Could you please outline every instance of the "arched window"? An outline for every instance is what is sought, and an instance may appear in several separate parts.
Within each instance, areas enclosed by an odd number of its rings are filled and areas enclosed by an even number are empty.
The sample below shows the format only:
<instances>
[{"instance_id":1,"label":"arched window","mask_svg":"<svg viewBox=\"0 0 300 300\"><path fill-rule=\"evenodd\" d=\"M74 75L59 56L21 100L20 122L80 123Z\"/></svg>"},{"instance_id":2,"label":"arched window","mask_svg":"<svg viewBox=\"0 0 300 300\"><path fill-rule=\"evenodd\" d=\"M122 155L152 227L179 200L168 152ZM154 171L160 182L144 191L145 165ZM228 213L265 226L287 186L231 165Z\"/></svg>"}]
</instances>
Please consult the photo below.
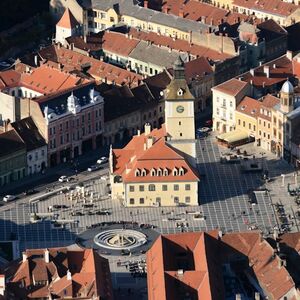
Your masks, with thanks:
<instances>
[{"instance_id":1,"label":"arched window","mask_svg":"<svg viewBox=\"0 0 300 300\"><path fill-rule=\"evenodd\" d=\"M162 176L162 169L160 168L158 168L157 172L157 176Z\"/></svg>"},{"instance_id":2,"label":"arched window","mask_svg":"<svg viewBox=\"0 0 300 300\"><path fill-rule=\"evenodd\" d=\"M147 174L146 169L142 169L141 174L141 176L146 176Z\"/></svg>"},{"instance_id":3,"label":"arched window","mask_svg":"<svg viewBox=\"0 0 300 300\"><path fill-rule=\"evenodd\" d=\"M183 176L185 172L184 173L184 168L181 167L179 170L179 176Z\"/></svg>"},{"instance_id":4,"label":"arched window","mask_svg":"<svg viewBox=\"0 0 300 300\"><path fill-rule=\"evenodd\" d=\"M165 168L163 172L163 176L168 176L169 173L167 168Z\"/></svg>"},{"instance_id":5,"label":"arched window","mask_svg":"<svg viewBox=\"0 0 300 300\"><path fill-rule=\"evenodd\" d=\"M178 176L178 169L176 167L174 168L172 174L173 172L173 176Z\"/></svg>"},{"instance_id":6,"label":"arched window","mask_svg":"<svg viewBox=\"0 0 300 300\"><path fill-rule=\"evenodd\" d=\"M154 168L152 168L150 174L151 176L155 176L156 174L156 172Z\"/></svg>"},{"instance_id":7,"label":"arched window","mask_svg":"<svg viewBox=\"0 0 300 300\"><path fill-rule=\"evenodd\" d=\"M140 176L140 170L138 169L135 170L135 175L136 177Z\"/></svg>"}]
</instances>

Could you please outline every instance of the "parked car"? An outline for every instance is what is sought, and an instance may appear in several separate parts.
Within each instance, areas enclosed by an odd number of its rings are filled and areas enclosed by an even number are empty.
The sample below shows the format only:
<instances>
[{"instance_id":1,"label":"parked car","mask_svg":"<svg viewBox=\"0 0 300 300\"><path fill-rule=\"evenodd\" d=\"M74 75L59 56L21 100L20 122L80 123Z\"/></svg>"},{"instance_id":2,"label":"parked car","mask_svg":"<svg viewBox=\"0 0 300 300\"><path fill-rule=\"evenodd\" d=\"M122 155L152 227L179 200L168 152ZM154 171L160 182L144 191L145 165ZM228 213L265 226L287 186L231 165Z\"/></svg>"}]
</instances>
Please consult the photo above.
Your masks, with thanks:
<instances>
[{"instance_id":1,"label":"parked car","mask_svg":"<svg viewBox=\"0 0 300 300\"><path fill-rule=\"evenodd\" d=\"M94 172L92 171L100 170L101 169L101 165L97 163L98 164L93 165L87 169L89 172Z\"/></svg>"},{"instance_id":2,"label":"parked car","mask_svg":"<svg viewBox=\"0 0 300 300\"><path fill-rule=\"evenodd\" d=\"M1 62L0 63L0 67L5 68L11 67L9 66L12 64L7 63L9 62L3 61Z\"/></svg>"},{"instance_id":3,"label":"parked car","mask_svg":"<svg viewBox=\"0 0 300 300\"><path fill-rule=\"evenodd\" d=\"M107 162L108 162L108 158L106 157L101 157L101 158L97 160L98 165L99 164L103 164Z\"/></svg>"},{"instance_id":4,"label":"parked car","mask_svg":"<svg viewBox=\"0 0 300 300\"><path fill-rule=\"evenodd\" d=\"M13 195L7 195L3 197L3 201L6 202L12 201L16 199L17 197Z\"/></svg>"},{"instance_id":5,"label":"parked car","mask_svg":"<svg viewBox=\"0 0 300 300\"><path fill-rule=\"evenodd\" d=\"M68 182L69 180L67 176L63 175L59 177L58 181L63 183L64 182Z\"/></svg>"},{"instance_id":6,"label":"parked car","mask_svg":"<svg viewBox=\"0 0 300 300\"><path fill-rule=\"evenodd\" d=\"M24 197L25 196L32 195L38 193L38 191L34 189L29 189L31 190L27 190L23 192Z\"/></svg>"}]
</instances>

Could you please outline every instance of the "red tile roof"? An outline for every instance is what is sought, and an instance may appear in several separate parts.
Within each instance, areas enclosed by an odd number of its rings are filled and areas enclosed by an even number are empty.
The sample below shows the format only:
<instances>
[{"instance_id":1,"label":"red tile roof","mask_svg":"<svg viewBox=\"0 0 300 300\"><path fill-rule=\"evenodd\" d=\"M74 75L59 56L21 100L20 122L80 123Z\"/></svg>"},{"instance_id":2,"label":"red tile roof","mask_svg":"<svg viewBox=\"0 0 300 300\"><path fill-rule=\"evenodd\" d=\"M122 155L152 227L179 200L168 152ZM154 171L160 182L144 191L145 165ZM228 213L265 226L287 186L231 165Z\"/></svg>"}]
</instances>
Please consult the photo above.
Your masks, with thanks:
<instances>
[{"instance_id":1,"label":"red tile roof","mask_svg":"<svg viewBox=\"0 0 300 300\"><path fill-rule=\"evenodd\" d=\"M143 78L141 75L131 72L115 66L93 58L65 48L52 45L52 46L42 49L39 53L40 56L47 61L48 65L52 61L52 65L59 68L59 63L63 70L70 72L75 70L82 71L82 68L86 68L88 73L97 80L107 81L107 83L114 83L118 85L126 84L133 87L139 85L139 84Z\"/></svg>"},{"instance_id":2,"label":"red tile roof","mask_svg":"<svg viewBox=\"0 0 300 300\"><path fill-rule=\"evenodd\" d=\"M284 266L280 264L281 259L276 254L270 244L261 237L259 233L248 233L238 233L226 234L222 239L223 242L245 255L249 258L249 265L252 269L258 281L267 294L270 295L270 299L282 299L291 289L295 288L295 283Z\"/></svg>"},{"instance_id":3,"label":"red tile roof","mask_svg":"<svg viewBox=\"0 0 300 300\"><path fill-rule=\"evenodd\" d=\"M69 29L71 29L75 28L78 23L73 15L67 7L63 15L57 24L57 26Z\"/></svg>"},{"instance_id":4,"label":"red tile roof","mask_svg":"<svg viewBox=\"0 0 300 300\"><path fill-rule=\"evenodd\" d=\"M213 90L221 91L221 92L234 96L238 95L248 84L247 82L233 78L225 82L214 87L213 86Z\"/></svg>"},{"instance_id":5,"label":"red tile roof","mask_svg":"<svg viewBox=\"0 0 300 300\"><path fill-rule=\"evenodd\" d=\"M151 248L147 253L147 265L148 299L173 300L182 299L181 293L188 293L194 297L193 299L224 299L227 288L224 284L222 265L227 264L234 268L235 262L239 262L239 272L248 274L256 279L266 295L271 299L281 300L289 291L291 297L297 293L294 282L287 270L288 269L281 264L281 260L267 241L262 238L260 232L251 232L229 233L219 237L217 232L203 232L163 235L156 240ZM182 271L178 271L180 265L182 265Z\"/></svg>"},{"instance_id":6,"label":"red tile roof","mask_svg":"<svg viewBox=\"0 0 300 300\"><path fill-rule=\"evenodd\" d=\"M293 68L293 64L291 60L285 55L284 55L276 59L254 69L254 75L252 75L250 71L239 76L243 79L243 81L251 82L255 86L261 87L265 86L266 87L285 82L289 78L294 77ZM264 66L269 66L269 72L270 74L268 78L264 71Z\"/></svg>"},{"instance_id":7,"label":"red tile roof","mask_svg":"<svg viewBox=\"0 0 300 300\"><path fill-rule=\"evenodd\" d=\"M233 3L234 6L238 6L271 14L282 16L289 16L299 8L297 5L279 0L234 0Z\"/></svg>"},{"instance_id":8,"label":"red tile roof","mask_svg":"<svg viewBox=\"0 0 300 300\"><path fill-rule=\"evenodd\" d=\"M25 73L21 74L21 77L19 85L23 86L36 91L43 94L48 94L53 92L62 91L80 85L84 84L89 82L89 80L81 78L66 72L64 72L44 64L37 68L32 70L30 73Z\"/></svg>"},{"instance_id":9,"label":"red tile roof","mask_svg":"<svg viewBox=\"0 0 300 300\"><path fill-rule=\"evenodd\" d=\"M129 38L129 37L121 33L108 31L105 31L102 37L102 47L104 51L109 51L114 53L118 53L119 55L126 56L126 58L137 45L140 41L137 39Z\"/></svg>"},{"instance_id":10,"label":"red tile roof","mask_svg":"<svg viewBox=\"0 0 300 300\"><path fill-rule=\"evenodd\" d=\"M212 5L198 1L190 0L168 0L163 2L162 11L166 11L168 8L168 13L179 16L180 15L184 18L196 21L201 21L206 24L214 25L218 25L222 23L226 22L230 24L235 24L241 20L249 20L250 17L242 14L232 13L228 10L216 7Z\"/></svg>"},{"instance_id":11,"label":"red tile roof","mask_svg":"<svg viewBox=\"0 0 300 300\"><path fill-rule=\"evenodd\" d=\"M47 298L51 295L60 298L66 297L71 299L76 298L80 295L86 299L98 298L112 299L112 288L108 262L107 260L101 257L93 249L79 250L69 250L66 248L49 248L49 262L46 262L46 249L33 249L25 251L26 260L19 262L16 266L13 265L5 271L8 272L13 272L13 276L7 286L7 290L15 295L23 299L32 298ZM35 286L34 281L41 283ZM25 287L20 286L21 281ZM17 269L13 270L14 266Z\"/></svg>"},{"instance_id":12,"label":"red tile roof","mask_svg":"<svg viewBox=\"0 0 300 300\"><path fill-rule=\"evenodd\" d=\"M235 110L239 112L245 114L254 118L256 118L259 114L261 106L262 108L262 103L259 101L249 97L247 96L243 98L243 99Z\"/></svg>"},{"instance_id":13,"label":"red tile roof","mask_svg":"<svg viewBox=\"0 0 300 300\"><path fill-rule=\"evenodd\" d=\"M13 87L17 86L20 80L21 74L18 72L14 70L6 70L8 71L4 71L0 72L0 90L1 90L7 87Z\"/></svg>"},{"instance_id":14,"label":"red tile roof","mask_svg":"<svg viewBox=\"0 0 300 300\"><path fill-rule=\"evenodd\" d=\"M164 127L160 129L153 129L149 135L142 134L134 136L130 142L122 149L113 149L113 173L116 174L121 175L124 182L144 182L163 181L167 182L174 181L198 181L197 173L187 162L184 157L179 154L168 145L165 140L166 132ZM153 169L157 170L159 169L168 171L168 175L154 176L156 177L151 176L151 170ZM183 175L173 175L173 168L181 169L185 170ZM146 176L136 176L136 170L143 171L141 170L146 170ZM153 145L147 149L145 146L148 138L153 140Z\"/></svg>"}]
</instances>

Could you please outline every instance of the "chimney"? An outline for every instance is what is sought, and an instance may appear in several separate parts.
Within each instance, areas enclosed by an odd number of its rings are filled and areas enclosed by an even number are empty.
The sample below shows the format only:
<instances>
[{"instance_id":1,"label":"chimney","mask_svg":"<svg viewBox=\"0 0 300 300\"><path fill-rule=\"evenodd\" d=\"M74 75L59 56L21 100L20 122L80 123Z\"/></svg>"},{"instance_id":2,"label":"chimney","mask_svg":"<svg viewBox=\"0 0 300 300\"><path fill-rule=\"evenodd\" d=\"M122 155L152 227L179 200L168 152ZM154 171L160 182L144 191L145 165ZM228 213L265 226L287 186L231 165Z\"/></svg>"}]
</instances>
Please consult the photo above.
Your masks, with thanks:
<instances>
[{"instance_id":1,"label":"chimney","mask_svg":"<svg viewBox=\"0 0 300 300\"><path fill-rule=\"evenodd\" d=\"M255 69L250 69L250 73L253 77L255 74Z\"/></svg>"},{"instance_id":2,"label":"chimney","mask_svg":"<svg viewBox=\"0 0 300 300\"><path fill-rule=\"evenodd\" d=\"M23 252L22 253L22 260L24 263L27 259L27 255L25 251Z\"/></svg>"},{"instance_id":3,"label":"chimney","mask_svg":"<svg viewBox=\"0 0 300 300\"><path fill-rule=\"evenodd\" d=\"M219 231L218 232L218 238L219 240L222 239L223 233L221 230Z\"/></svg>"},{"instance_id":4,"label":"chimney","mask_svg":"<svg viewBox=\"0 0 300 300\"><path fill-rule=\"evenodd\" d=\"M67 280L72 280L72 276L70 271L68 269L67 271Z\"/></svg>"},{"instance_id":5,"label":"chimney","mask_svg":"<svg viewBox=\"0 0 300 300\"><path fill-rule=\"evenodd\" d=\"M286 53L286 57L290 60L292 60L293 56L293 52L288 50Z\"/></svg>"},{"instance_id":6,"label":"chimney","mask_svg":"<svg viewBox=\"0 0 300 300\"><path fill-rule=\"evenodd\" d=\"M259 64L259 66L262 66L262 61L260 61Z\"/></svg>"},{"instance_id":7,"label":"chimney","mask_svg":"<svg viewBox=\"0 0 300 300\"><path fill-rule=\"evenodd\" d=\"M144 8L148 8L148 0L144 0Z\"/></svg>"},{"instance_id":8,"label":"chimney","mask_svg":"<svg viewBox=\"0 0 300 300\"><path fill-rule=\"evenodd\" d=\"M34 60L35 66L39 67L37 66L39 66L38 63L38 55L36 55L34 56Z\"/></svg>"},{"instance_id":9,"label":"chimney","mask_svg":"<svg viewBox=\"0 0 300 300\"><path fill-rule=\"evenodd\" d=\"M141 132L139 128L137 131L137 136L140 136Z\"/></svg>"},{"instance_id":10,"label":"chimney","mask_svg":"<svg viewBox=\"0 0 300 300\"><path fill-rule=\"evenodd\" d=\"M168 14L169 9L168 5L164 5L163 8L163 13Z\"/></svg>"},{"instance_id":11,"label":"chimney","mask_svg":"<svg viewBox=\"0 0 300 300\"><path fill-rule=\"evenodd\" d=\"M184 270L182 269L178 269L177 272L178 277L179 276L183 276L184 272Z\"/></svg>"},{"instance_id":12,"label":"chimney","mask_svg":"<svg viewBox=\"0 0 300 300\"><path fill-rule=\"evenodd\" d=\"M184 18L184 12L183 7L180 7L179 10L179 17Z\"/></svg>"},{"instance_id":13,"label":"chimney","mask_svg":"<svg viewBox=\"0 0 300 300\"><path fill-rule=\"evenodd\" d=\"M6 285L5 284L5 276L6 275L2 274L0 276L0 295L4 296L5 292Z\"/></svg>"},{"instance_id":14,"label":"chimney","mask_svg":"<svg viewBox=\"0 0 300 300\"><path fill-rule=\"evenodd\" d=\"M263 69L266 76L268 79L270 76L270 70L269 66L265 65Z\"/></svg>"},{"instance_id":15,"label":"chimney","mask_svg":"<svg viewBox=\"0 0 300 300\"><path fill-rule=\"evenodd\" d=\"M236 298L235 296L236 300L241 300L242 298L241 299L241 294L236 294Z\"/></svg>"},{"instance_id":16,"label":"chimney","mask_svg":"<svg viewBox=\"0 0 300 300\"><path fill-rule=\"evenodd\" d=\"M151 126L150 123L146 123L144 126L145 136L150 134L151 130Z\"/></svg>"},{"instance_id":17,"label":"chimney","mask_svg":"<svg viewBox=\"0 0 300 300\"><path fill-rule=\"evenodd\" d=\"M87 35L84 35L83 38L85 43L87 43Z\"/></svg>"},{"instance_id":18,"label":"chimney","mask_svg":"<svg viewBox=\"0 0 300 300\"><path fill-rule=\"evenodd\" d=\"M147 141L147 149L151 148L154 142L154 137L150 136L148 136Z\"/></svg>"},{"instance_id":19,"label":"chimney","mask_svg":"<svg viewBox=\"0 0 300 300\"><path fill-rule=\"evenodd\" d=\"M276 64L274 62L273 67L275 70L276 68Z\"/></svg>"},{"instance_id":20,"label":"chimney","mask_svg":"<svg viewBox=\"0 0 300 300\"><path fill-rule=\"evenodd\" d=\"M259 292L255 292L255 300L260 300L260 293Z\"/></svg>"},{"instance_id":21,"label":"chimney","mask_svg":"<svg viewBox=\"0 0 300 300\"><path fill-rule=\"evenodd\" d=\"M49 263L50 262L50 258L49 251L47 248L44 253L44 255L45 263Z\"/></svg>"}]
</instances>

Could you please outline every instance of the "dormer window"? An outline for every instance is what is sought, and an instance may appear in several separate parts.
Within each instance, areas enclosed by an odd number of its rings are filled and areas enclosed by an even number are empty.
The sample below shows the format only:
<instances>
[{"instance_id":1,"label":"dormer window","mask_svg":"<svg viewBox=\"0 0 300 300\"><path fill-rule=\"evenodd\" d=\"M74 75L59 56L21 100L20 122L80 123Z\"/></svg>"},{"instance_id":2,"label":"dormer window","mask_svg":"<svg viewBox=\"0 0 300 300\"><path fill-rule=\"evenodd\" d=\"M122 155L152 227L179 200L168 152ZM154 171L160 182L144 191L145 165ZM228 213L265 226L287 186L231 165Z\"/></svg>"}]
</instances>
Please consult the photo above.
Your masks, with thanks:
<instances>
[{"instance_id":1,"label":"dormer window","mask_svg":"<svg viewBox=\"0 0 300 300\"><path fill-rule=\"evenodd\" d=\"M146 169L142 169L141 174L141 176L146 176L147 172L146 173Z\"/></svg>"},{"instance_id":2,"label":"dormer window","mask_svg":"<svg viewBox=\"0 0 300 300\"><path fill-rule=\"evenodd\" d=\"M136 177L140 176L140 170L138 169L135 170L135 175Z\"/></svg>"},{"instance_id":3,"label":"dormer window","mask_svg":"<svg viewBox=\"0 0 300 300\"><path fill-rule=\"evenodd\" d=\"M150 174L151 176L155 176L156 174L156 172L154 168L152 170L151 168Z\"/></svg>"},{"instance_id":4,"label":"dormer window","mask_svg":"<svg viewBox=\"0 0 300 300\"><path fill-rule=\"evenodd\" d=\"M168 176L168 172L169 173L167 168L166 167L163 171L163 176Z\"/></svg>"},{"instance_id":5,"label":"dormer window","mask_svg":"<svg viewBox=\"0 0 300 300\"><path fill-rule=\"evenodd\" d=\"M157 171L157 176L162 176L162 172L163 173L161 168L160 167Z\"/></svg>"},{"instance_id":6,"label":"dormer window","mask_svg":"<svg viewBox=\"0 0 300 300\"><path fill-rule=\"evenodd\" d=\"M185 169L181 167L179 170L179 176L183 176L185 172L184 170Z\"/></svg>"},{"instance_id":7,"label":"dormer window","mask_svg":"<svg viewBox=\"0 0 300 300\"><path fill-rule=\"evenodd\" d=\"M184 92L183 89L179 88L181 89L178 89L177 94L178 96L182 96Z\"/></svg>"},{"instance_id":8,"label":"dormer window","mask_svg":"<svg viewBox=\"0 0 300 300\"><path fill-rule=\"evenodd\" d=\"M178 176L178 169L175 167L173 170L172 174L174 175L172 176Z\"/></svg>"}]
</instances>

